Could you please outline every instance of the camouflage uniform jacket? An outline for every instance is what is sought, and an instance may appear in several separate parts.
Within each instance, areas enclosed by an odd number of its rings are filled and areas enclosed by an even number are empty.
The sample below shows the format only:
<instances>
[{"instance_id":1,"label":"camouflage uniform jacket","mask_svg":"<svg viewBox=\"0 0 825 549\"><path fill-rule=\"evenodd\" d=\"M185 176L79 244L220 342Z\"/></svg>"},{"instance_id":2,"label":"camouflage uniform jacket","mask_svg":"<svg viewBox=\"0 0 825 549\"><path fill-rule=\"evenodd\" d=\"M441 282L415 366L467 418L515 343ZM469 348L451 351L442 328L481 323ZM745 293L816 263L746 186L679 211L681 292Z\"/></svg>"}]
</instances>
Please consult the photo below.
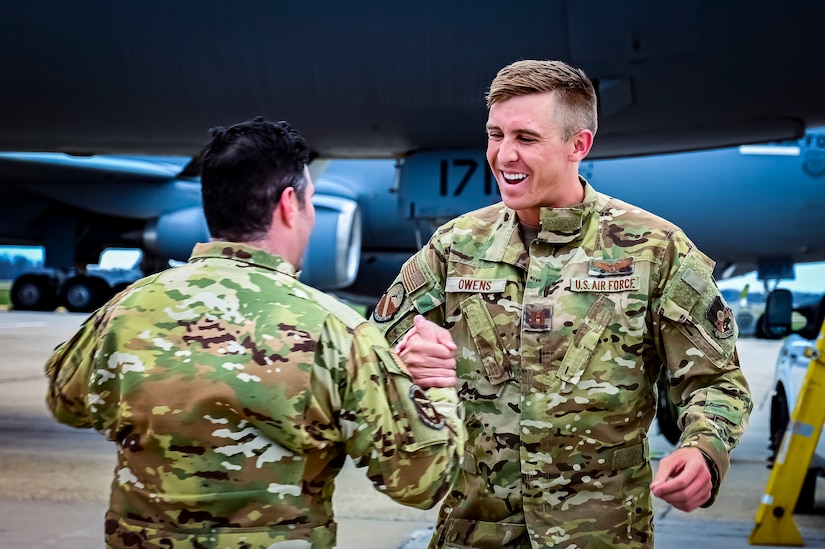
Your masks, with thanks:
<instances>
[{"instance_id":1,"label":"camouflage uniform jacket","mask_svg":"<svg viewBox=\"0 0 825 549\"><path fill-rule=\"evenodd\" d=\"M673 381L671 396L681 407L682 446L696 446L707 456L715 477L714 495L729 465L729 455L746 426L752 404L735 349L737 329L712 277L713 263L674 225L632 206L599 193L585 182L585 202L569 208L542 209L539 236L525 248L514 211L499 203L456 218L439 228L425 247L408 261L377 307L372 318L392 343L408 330L416 311L449 328L456 343L459 397L463 400L468 437L462 474L442 506L431 547L495 548L636 548L653 546L652 505L649 487L652 477L646 435L655 413L655 385L662 363L669 369Z\"/></svg>"},{"instance_id":2,"label":"camouflage uniform jacket","mask_svg":"<svg viewBox=\"0 0 825 549\"><path fill-rule=\"evenodd\" d=\"M349 307L297 280L292 264L266 252L238 244L215 242L197 245L188 264L139 280L93 314L72 339L57 349L45 367L50 384L47 403L57 420L76 427L94 428L116 443L117 462L105 526L108 547L324 549L335 545L332 499L334 480L349 454L358 466L365 466L374 487L400 503L429 509L443 497L458 474L465 436L455 389L418 389L379 331Z\"/></svg>"}]
</instances>

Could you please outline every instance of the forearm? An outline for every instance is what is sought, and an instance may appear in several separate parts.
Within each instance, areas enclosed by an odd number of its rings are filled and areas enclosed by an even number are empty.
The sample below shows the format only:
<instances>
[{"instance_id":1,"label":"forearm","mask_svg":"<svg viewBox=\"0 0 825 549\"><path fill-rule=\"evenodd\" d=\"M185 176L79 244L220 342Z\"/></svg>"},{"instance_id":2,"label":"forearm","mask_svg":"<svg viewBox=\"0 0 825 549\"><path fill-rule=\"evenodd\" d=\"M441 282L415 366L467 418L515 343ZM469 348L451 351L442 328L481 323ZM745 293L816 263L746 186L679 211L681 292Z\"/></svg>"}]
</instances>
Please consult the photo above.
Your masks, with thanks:
<instances>
[{"instance_id":1,"label":"forearm","mask_svg":"<svg viewBox=\"0 0 825 549\"><path fill-rule=\"evenodd\" d=\"M378 490L385 493L396 502L422 509L430 509L442 499L457 478L466 440L466 435L459 403L455 390L451 388L435 388L425 391L432 407L423 406L417 419L410 422L411 437L402 442L397 452L381 455L373 454L369 462L368 475Z\"/></svg>"},{"instance_id":2,"label":"forearm","mask_svg":"<svg viewBox=\"0 0 825 549\"><path fill-rule=\"evenodd\" d=\"M361 361L351 372L347 388L341 399L342 430L345 434L348 453L358 466L367 466L369 477L377 489L400 503L420 508L429 508L442 498L457 476L466 436L460 413L457 394L454 388L436 388L425 391L415 385L404 367L395 354L387 349L376 346L373 350L376 365Z\"/></svg>"},{"instance_id":3,"label":"forearm","mask_svg":"<svg viewBox=\"0 0 825 549\"><path fill-rule=\"evenodd\" d=\"M712 377L694 381L698 388L691 392L679 420L683 430L680 446L698 447L715 468L714 496L730 466L730 452L738 443L749 422L749 416L753 406L747 383L740 369L737 368Z\"/></svg>"}]
</instances>

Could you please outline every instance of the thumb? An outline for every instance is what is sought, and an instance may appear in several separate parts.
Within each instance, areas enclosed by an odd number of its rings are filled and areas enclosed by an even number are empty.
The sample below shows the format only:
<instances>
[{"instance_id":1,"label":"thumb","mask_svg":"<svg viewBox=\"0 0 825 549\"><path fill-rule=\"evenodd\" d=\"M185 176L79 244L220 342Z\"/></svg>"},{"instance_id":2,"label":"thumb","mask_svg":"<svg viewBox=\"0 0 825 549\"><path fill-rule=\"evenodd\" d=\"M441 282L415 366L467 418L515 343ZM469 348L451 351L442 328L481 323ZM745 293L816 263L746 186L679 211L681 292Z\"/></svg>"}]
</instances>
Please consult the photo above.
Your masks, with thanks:
<instances>
[{"instance_id":1,"label":"thumb","mask_svg":"<svg viewBox=\"0 0 825 549\"><path fill-rule=\"evenodd\" d=\"M676 464L666 458L661 460L660 460L658 468L650 485L651 489L655 489L660 485L664 483L672 476Z\"/></svg>"},{"instance_id":2,"label":"thumb","mask_svg":"<svg viewBox=\"0 0 825 549\"><path fill-rule=\"evenodd\" d=\"M443 345L451 350L455 350L456 346L448 330L428 320L421 315L416 315L414 318L415 330L423 339Z\"/></svg>"}]
</instances>

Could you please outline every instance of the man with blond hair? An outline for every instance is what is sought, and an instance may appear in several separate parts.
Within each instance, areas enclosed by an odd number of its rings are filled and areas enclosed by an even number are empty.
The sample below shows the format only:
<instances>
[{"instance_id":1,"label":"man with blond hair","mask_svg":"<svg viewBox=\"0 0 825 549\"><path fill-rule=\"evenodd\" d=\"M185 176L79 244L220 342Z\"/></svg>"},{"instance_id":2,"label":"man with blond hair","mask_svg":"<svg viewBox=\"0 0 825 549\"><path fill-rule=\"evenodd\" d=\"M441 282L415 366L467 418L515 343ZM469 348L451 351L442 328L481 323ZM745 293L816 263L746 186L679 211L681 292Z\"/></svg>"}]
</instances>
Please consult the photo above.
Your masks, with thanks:
<instances>
[{"instance_id":1,"label":"man with blond hair","mask_svg":"<svg viewBox=\"0 0 825 549\"><path fill-rule=\"evenodd\" d=\"M461 216L438 228L424 248L407 261L387 292L394 306L372 319L403 354L416 329L412 319L419 314L449 330L456 344L458 392L463 402L468 438L460 479L441 507L430 547L491 548L653 548L653 514L651 493L684 512L712 504L730 464L729 455L745 428L753 404L736 353L737 326L712 276L713 264L678 227L645 211L596 191L577 171L591 149L597 129L596 92L584 72L559 61L526 60L502 68L488 89L487 157L503 201ZM660 461L654 478L646 438L656 410L656 382L663 367L673 380L670 395L680 408L680 447ZM409 364L414 375L428 366Z\"/></svg>"}]
</instances>

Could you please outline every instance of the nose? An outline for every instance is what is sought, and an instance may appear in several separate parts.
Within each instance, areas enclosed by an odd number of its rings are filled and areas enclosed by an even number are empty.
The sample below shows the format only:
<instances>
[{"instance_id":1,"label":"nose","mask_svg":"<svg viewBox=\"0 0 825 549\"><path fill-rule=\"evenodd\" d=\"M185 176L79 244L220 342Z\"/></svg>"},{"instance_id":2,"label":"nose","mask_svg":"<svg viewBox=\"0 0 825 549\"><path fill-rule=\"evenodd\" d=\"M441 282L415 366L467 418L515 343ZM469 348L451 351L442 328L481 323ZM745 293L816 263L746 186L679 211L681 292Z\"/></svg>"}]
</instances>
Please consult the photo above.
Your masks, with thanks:
<instances>
[{"instance_id":1,"label":"nose","mask_svg":"<svg viewBox=\"0 0 825 549\"><path fill-rule=\"evenodd\" d=\"M515 141L512 139L505 137L500 141L497 155L500 163L504 164L518 160L518 153Z\"/></svg>"}]
</instances>

